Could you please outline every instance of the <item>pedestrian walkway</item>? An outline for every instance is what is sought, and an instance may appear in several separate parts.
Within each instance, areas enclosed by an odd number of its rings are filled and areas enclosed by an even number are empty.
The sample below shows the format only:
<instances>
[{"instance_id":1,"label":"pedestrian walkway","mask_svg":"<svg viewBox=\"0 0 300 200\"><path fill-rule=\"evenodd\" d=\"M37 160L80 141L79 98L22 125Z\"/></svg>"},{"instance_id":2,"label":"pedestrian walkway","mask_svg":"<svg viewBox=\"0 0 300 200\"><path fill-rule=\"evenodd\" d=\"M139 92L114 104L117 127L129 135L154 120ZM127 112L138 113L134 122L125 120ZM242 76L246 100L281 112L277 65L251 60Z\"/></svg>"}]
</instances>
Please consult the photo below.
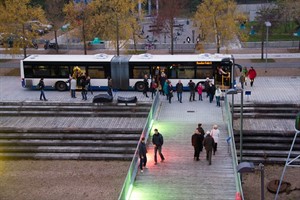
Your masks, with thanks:
<instances>
[{"instance_id":1,"label":"pedestrian walkway","mask_svg":"<svg viewBox=\"0 0 300 200\"><path fill-rule=\"evenodd\" d=\"M163 153L166 159L164 162L159 162L158 165L154 165L153 156L153 146L150 145L148 151L148 168L138 175L134 184L133 191L130 199L135 200L141 199L145 200L156 199L164 200L201 199L234 199L236 190L231 156L226 149L228 149L226 141L227 135L226 125L223 121L221 108L217 107L215 102L210 103L205 96L203 101L188 102L188 97L189 93L184 93L184 99L182 105L175 99L170 105L162 96L162 107L158 118L152 129L157 128L164 137ZM210 130L214 124L218 124L221 134L218 145L218 150L212 160L212 165L208 165L205 156L205 149L200 155L200 161L194 161L193 157L194 150L191 144L191 137L198 123L202 123L205 131Z\"/></svg>"},{"instance_id":2,"label":"pedestrian walkway","mask_svg":"<svg viewBox=\"0 0 300 200\"><path fill-rule=\"evenodd\" d=\"M165 141L163 148L163 152L166 160L154 166L153 155L153 147L150 143L148 151L148 168L143 173L139 173L134 184L132 193L130 199L135 200L141 199L145 200L156 199L164 200L201 199L235 199L235 186L232 159L228 152L226 140L228 135L225 123L222 116L222 109L216 107L215 102L210 104L206 98L201 102L188 102L188 93L184 93L184 102L181 104L177 102L175 97L173 103L169 104L163 97L162 103L162 107L157 120L154 124L153 129L157 128L164 137ZM251 91L251 96L244 96L244 103L253 102L273 102L300 103L300 79L298 75L294 77L257 77L253 87L245 86L245 91ZM205 159L205 151L200 154L200 162L193 161L193 148L191 145L191 136L198 123L202 123L205 131L210 130L213 124L218 124L221 132L216 155L212 158L212 165L208 165L208 163ZM240 93L235 98L235 103L240 103Z\"/></svg>"}]
</instances>

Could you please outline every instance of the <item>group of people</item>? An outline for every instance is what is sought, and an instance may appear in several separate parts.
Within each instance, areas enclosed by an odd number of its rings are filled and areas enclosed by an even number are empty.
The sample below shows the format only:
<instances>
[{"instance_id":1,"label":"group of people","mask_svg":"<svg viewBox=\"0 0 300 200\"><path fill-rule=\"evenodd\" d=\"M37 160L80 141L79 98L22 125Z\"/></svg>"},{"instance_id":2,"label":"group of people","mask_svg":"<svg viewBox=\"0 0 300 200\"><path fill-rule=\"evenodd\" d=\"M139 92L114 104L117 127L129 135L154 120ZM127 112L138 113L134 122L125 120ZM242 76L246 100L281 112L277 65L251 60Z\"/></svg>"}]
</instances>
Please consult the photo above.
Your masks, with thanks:
<instances>
[{"instance_id":1,"label":"group of people","mask_svg":"<svg viewBox=\"0 0 300 200\"><path fill-rule=\"evenodd\" d=\"M239 80L241 84L241 86L244 90L244 85L247 86L247 77L249 78L250 82L250 86L253 87L254 79L256 78L257 74L255 69L251 66L249 70L248 70L246 66L244 67L243 68L241 72L240 79L241 80Z\"/></svg>"},{"instance_id":2,"label":"group of people","mask_svg":"<svg viewBox=\"0 0 300 200\"><path fill-rule=\"evenodd\" d=\"M154 164L157 165L157 152L159 155L162 163L165 159L165 158L162 152L162 146L164 142L164 140L162 134L158 132L158 129L154 129L154 133L152 137L152 143L154 147ZM147 150L144 137L142 137L141 140L139 147L139 151L140 163L140 169L142 173L144 168L145 169L146 169L147 159Z\"/></svg>"},{"instance_id":3,"label":"group of people","mask_svg":"<svg viewBox=\"0 0 300 200\"><path fill-rule=\"evenodd\" d=\"M144 86L143 93L147 98L149 97L147 93L147 91L151 91L152 100L157 93L157 92L166 97L170 104L171 102L172 104L172 99L174 96L175 91L177 95L177 100L181 103L182 103L182 99L183 89L184 88L183 84L181 80L178 80L178 83L177 83L174 88L170 80L166 78L166 76L163 72L160 78L160 81L158 81L154 78L152 78L150 83L150 87L149 88L148 77L149 76L145 75L143 80ZM213 83L208 77L204 83L204 88L202 84L194 84L196 83L191 80L189 81L188 86L190 93L189 100L190 102L195 101L196 101L196 92L198 95L198 99L199 101L203 101L203 99L202 95L204 90L205 90L210 103L212 103L215 96L216 98L216 102L218 107L220 107L220 101L222 94L222 92L219 86L216 87Z\"/></svg>"},{"instance_id":4,"label":"group of people","mask_svg":"<svg viewBox=\"0 0 300 200\"><path fill-rule=\"evenodd\" d=\"M191 142L193 147L194 147L194 160L199 162L200 158L200 153L203 149L203 147L205 148L206 152L206 159L209 163L210 166L212 162L212 154L213 156L217 152L217 148L220 135L220 130L218 129L218 125L213 125L212 129L205 134L204 130L201 123L199 123L197 128L195 129L194 133L191 138ZM165 158L162 152L162 147L164 143L164 140L162 134L158 132L158 129L154 129L154 133L152 137L152 143L154 147L154 163L156 166L158 161L157 158L157 153L159 154L161 162L162 162L166 159ZM139 165L141 172L144 172L142 171L148 167L146 167L147 161L147 149L144 136L143 138L142 136L138 149L140 161L140 165Z\"/></svg>"},{"instance_id":5,"label":"group of people","mask_svg":"<svg viewBox=\"0 0 300 200\"><path fill-rule=\"evenodd\" d=\"M217 150L217 145L219 140L220 132L217 125L214 125L211 131L207 131L205 135L205 133L201 123L199 123L197 128L195 129L194 133L191 138L192 145L194 148L194 160L199 161L200 159L200 153L203 149L203 147L205 148L206 152L206 159L209 163L209 165L211 165L212 155L213 154L214 156Z\"/></svg>"}]
</instances>

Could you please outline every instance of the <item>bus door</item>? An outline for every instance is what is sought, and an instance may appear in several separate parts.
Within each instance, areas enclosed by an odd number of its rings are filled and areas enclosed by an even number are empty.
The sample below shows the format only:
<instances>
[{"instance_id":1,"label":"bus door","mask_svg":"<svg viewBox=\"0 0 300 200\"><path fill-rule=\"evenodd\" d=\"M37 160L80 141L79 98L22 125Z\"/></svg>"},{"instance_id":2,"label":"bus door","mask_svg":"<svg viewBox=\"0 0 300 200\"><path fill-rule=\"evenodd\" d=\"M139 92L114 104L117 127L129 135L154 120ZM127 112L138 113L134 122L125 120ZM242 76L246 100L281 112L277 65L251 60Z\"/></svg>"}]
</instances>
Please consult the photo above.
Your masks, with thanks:
<instances>
[{"instance_id":1,"label":"bus door","mask_svg":"<svg viewBox=\"0 0 300 200\"><path fill-rule=\"evenodd\" d=\"M226 66L224 66L218 65L217 67L216 65L215 74L214 72L215 78L215 85L219 85L221 90L225 90L230 88L231 80L231 72L230 67Z\"/></svg>"},{"instance_id":2,"label":"bus door","mask_svg":"<svg viewBox=\"0 0 300 200\"><path fill-rule=\"evenodd\" d=\"M79 66L74 66L72 70L71 69L72 75L73 80L75 77L76 81L77 88L79 88L81 89L81 80L84 75L86 75L86 66L82 66L78 65Z\"/></svg>"}]
</instances>

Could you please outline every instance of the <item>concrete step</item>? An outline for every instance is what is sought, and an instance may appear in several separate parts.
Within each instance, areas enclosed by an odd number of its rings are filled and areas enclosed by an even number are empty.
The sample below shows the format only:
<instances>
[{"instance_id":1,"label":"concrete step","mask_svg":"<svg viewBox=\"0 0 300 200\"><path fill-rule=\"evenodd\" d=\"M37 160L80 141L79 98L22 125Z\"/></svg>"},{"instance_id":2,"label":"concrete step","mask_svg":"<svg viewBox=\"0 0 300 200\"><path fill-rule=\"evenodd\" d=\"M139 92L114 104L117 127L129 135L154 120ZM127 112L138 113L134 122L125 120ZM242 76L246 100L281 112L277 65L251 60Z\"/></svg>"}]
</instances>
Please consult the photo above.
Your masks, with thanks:
<instances>
[{"instance_id":1,"label":"concrete step","mask_svg":"<svg viewBox=\"0 0 300 200\"><path fill-rule=\"evenodd\" d=\"M290 144L272 143L263 143L265 144L258 143L260 144L252 143L243 143L243 149L252 150L275 150L279 151L283 150L287 151L290 150L291 144L290 142ZM293 150L300 151L300 144L295 144ZM239 143L236 143L236 148L239 149Z\"/></svg>"},{"instance_id":2,"label":"concrete step","mask_svg":"<svg viewBox=\"0 0 300 200\"><path fill-rule=\"evenodd\" d=\"M42 117L51 116L70 117L70 116L77 117L142 117L146 118L148 116L148 112L99 112L95 112L81 111L79 112L75 110L71 112L59 111L42 111L44 112L36 111L1 111L0 109L0 116L21 116Z\"/></svg>"},{"instance_id":3,"label":"concrete step","mask_svg":"<svg viewBox=\"0 0 300 200\"><path fill-rule=\"evenodd\" d=\"M138 141L140 137L141 134L117 134L119 133L113 134L75 134L67 133L69 134L59 133L9 133L0 133L0 140L3 139L7 139L11 140L16 139L31 139L52 140L133 140Z\"/></svg>"},{"instance_id":4,"label":"concrete step","mask_svg":"<svg viewBox=\"0 0 300 200\"><path fill-rule=\"evenodd\" d=\"M3 160L14 160L27 159L48 160L116 160L131 161L133 157L133 154L122 154L116 153L118 154L108 153L0 153L0 159Z\"/></svg>"},{"instance_id":5,"label":"concrete step","mask_svg":"<svg viewBox=\"0 0 300 200\"><path fill-rule=\"evenodd\" d=\"M266 130L243 130L243 136L251 136L255 137L260 136L267 136L272 137L270 136L281 137L294 137L295 133L295 131L291 130L282 131ZM239 130L234 130L234 137L239 137Z\"/></svg>"},{"instance_id":6,"label":"concrete step","mask_svg":"<svg viewBox=\"0 0 300 200\"><path fill-rule=\"evenodd\" d=\"M99 153L111 153L118 154L116 153L123 154L131 154L133 155L136 149L136 147L111 147L83 146L7 146L0 148L0 153Z\"/></svg>"},{"instance_id":7,"label":"concrete step","mask_svg":"<svg viewBox=\"0 0 300 200\"><path fill-rule=\"evenodd\" d=\"M32 106L33 105L25 106L17 106L19 105L13 106L8 106L0 106L0 110L3 111L69 111L71 112L75 110L76 111L89 111L98 112L117 111L121 111L140 112L149 112L150 108L151 107L147 105L143 106L134 106L136 107L130 106L131 107L125 106L60 106L44 105Z\"/></svg>"},{"instance_id":8,"label":"concrete step","mask_svg":"<svg viewBox=\"0 0 300 200\"><path fill-rule=\"evenodd\" d=\"M58 133L65 134L110 134L138 134L142 132L142 128L121 128L123 129L117 128L70 128L72 127L66 128L30 128L10 127L1 127L0 132L1 133L49 133L54 134Z\"/></svg>"},{"instance_id":9,"label":"concrete step","mask_svg":"<svg viewBox=\"0 0 300 200\"><path fill-rule=\"evenodd\" d=\"M243 109L243 113L277 113L275 114L284 113L293 113L297 114L298 112L298 110L293 107L292 108L280 107L279 108L275 107L246 107L244 108ZM235 107L234 109L234 113L240 113L240 107ZM300 111L300 108L299 109Z\"/></svg>"},{"instance_id":10,"label":"concrete step","mask_svg":"<svg viewBox=\"0 0 300 200\"><path fill-rule=\"evenodd\" d=\"M287 158L289 151L285 151L269 150L243 150L243 156L250 157L280 157ZM292 151L290 156L293 158L294 158L299 155L300 155L300 151ZM238 150L237 153L238 157L240 154L240 153Z\"/></svg>"},{"instance_id":11,"label":"concrete step","mask_svg":"<svg viewBox=\"0 0 300 200\"><path fill-rule=\"evenodd\" d=\"M291 145L293 141L294 137L285 137L267 136L243 136L243 143L264 143L264 144L268 143L285 144L289 144ZM297 138L295 142L295 144L300 144L300 138ZM240 137L235 137L235 141L238 142L239 142Z\"/></svg>"},{"instance_id":12,"label":"concrete step","mask_svg":"<svg viewBox=\"0 0 300 200\"><path fill-rule=\"evenodd\" d=\"M265 164L281 164L281 165L286 163L286 158L282 157L283 158L273 157L266 157L268 158L260 157L251 157L243 156L243 162L252 162L256 164L262 163ZM299 159L294 162L293 163L293 164L300 165L300 161ZM238 156L238 160L240 161L240 159Z\"/></svg>"},{"instance_id":13,"label":"concrete step","mask_svg":"<svg viewBox=\"0 0 300 200\"><path fill-rule=\"evenodd\" d=\"M134 147L138 144L138 140L134 141L130 140L131 141L123 140L47 140L35 139L27 140L23 139L17 140L16 139L12 140L6 140L0 139L0 145L3 149L3 146L107 146L130 147Z\"/></svg>"},{"instance_id":14,"label":"concrete step","mask_svg":"<svg viewBox=\"0 0 300 200\"><path fill-rule=\"evenodd\" d=\"M297 113L243 113L243 118L254 118L258 119L262 118L269 119L295 119L297 115ZM235 119L240 118L240 114L238 113L234 113L233 118Z\"/></svg>"}]
</instances>

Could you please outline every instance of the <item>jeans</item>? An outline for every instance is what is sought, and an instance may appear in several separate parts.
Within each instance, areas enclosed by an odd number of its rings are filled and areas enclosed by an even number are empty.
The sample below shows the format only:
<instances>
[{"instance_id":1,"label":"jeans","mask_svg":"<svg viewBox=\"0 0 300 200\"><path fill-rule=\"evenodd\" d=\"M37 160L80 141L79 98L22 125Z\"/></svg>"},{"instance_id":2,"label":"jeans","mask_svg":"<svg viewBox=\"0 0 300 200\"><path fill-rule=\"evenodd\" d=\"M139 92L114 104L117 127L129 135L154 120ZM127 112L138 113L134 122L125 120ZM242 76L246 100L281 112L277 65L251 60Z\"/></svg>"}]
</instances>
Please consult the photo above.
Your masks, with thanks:
<instances>
[{"instance_id":1,"label":"jeans","mask_svg":"<svg viewBox=\"0 0 300 200\"><path fill-rule=\"evenodd\" d=\"M143 167L145 167L147 162L147 158L145 154L142 159L142 156L140 156L140 168L142 171Z\"/></svg>"},{"instance_id":2,"label":"jeans","mask_svg":"<svg viewBox=\"0 0 300 200\"><path fill-rule=\"evenodd\" d=\"M216 96L216 102L218 107L220 107L220 96Z\"/></svg>"},{"instance_id":3,"label":"jeans","mask_svg":"<svg viewBox=\"0 0 300 200\"><path fill-rule=\"evenodd\" d=\"M211 165L212 153L212 149L210 150L206 150L206 158L209 162L209 165Z\"/></svg>"},{"instance_id":4,"label":"jeans","mask_svg":"<svg viewBox=\"0 0 300 200\"><path fill-rule=\"evenodd\" d=\"M204 100L202 98L202 94L199 94L199 101L200 101Z\"/></svg>"},{"instance_id":5,"label":"jeans","mask_svg":"<svg viewBox=\"0 0 300 200\"><path fill-rule=\"evenodd\" d=\"M71 93L71 98L76 98L76 90L75 89L73 90L72 88Z\"/></svg>"},{"instance_id":6,"label":"jeans","mask_svg":"<svg viewBox=\"0 0 300 200\"><path fill-rule=\"evenodd\" d=\"M154 151L154 160L156 164L157 162L157 150L159 153L160 157L162 161L165 159L162 153L162 146L155 146Z\"/></svg>"},{"instance_id":7,"label":"jeans","mask_svg":"<svg viewBox=\"0 0 300 200\"><path fill-rule=\"evenodd\" d=\"M82 100L87 100L87 92L84 88L81 93L82 95Z\"/></svg>"},{"instance_id":8,"label":"jeans","mask_svg":"<svg viewBox=\"0 0 300 200\"><path fill-rule=\"evenodd\" d=\"M195 101L195 91L190 91L190 96L189 101Z\"/></svg>"},{"instance_id":9,"label":"jeans","mask_svg":"<svg viewBox=\"0 0 300 200\"><path fill-rule=\"evenodd\" d=\"M182 103L182 92L177 92L178 101L181 103Z\"/></svg>"},{"instance_id":10,"label":"jeans","mask_svg":"<svg viewBox=\"0 0 300 200\"><path fill-rule=\"evenodd\" d=\"M45 90L41 89L40 98L41 101L42 99L46 100L45 93L44 95L44 91Z\"/></svg>"}]
</instances>

